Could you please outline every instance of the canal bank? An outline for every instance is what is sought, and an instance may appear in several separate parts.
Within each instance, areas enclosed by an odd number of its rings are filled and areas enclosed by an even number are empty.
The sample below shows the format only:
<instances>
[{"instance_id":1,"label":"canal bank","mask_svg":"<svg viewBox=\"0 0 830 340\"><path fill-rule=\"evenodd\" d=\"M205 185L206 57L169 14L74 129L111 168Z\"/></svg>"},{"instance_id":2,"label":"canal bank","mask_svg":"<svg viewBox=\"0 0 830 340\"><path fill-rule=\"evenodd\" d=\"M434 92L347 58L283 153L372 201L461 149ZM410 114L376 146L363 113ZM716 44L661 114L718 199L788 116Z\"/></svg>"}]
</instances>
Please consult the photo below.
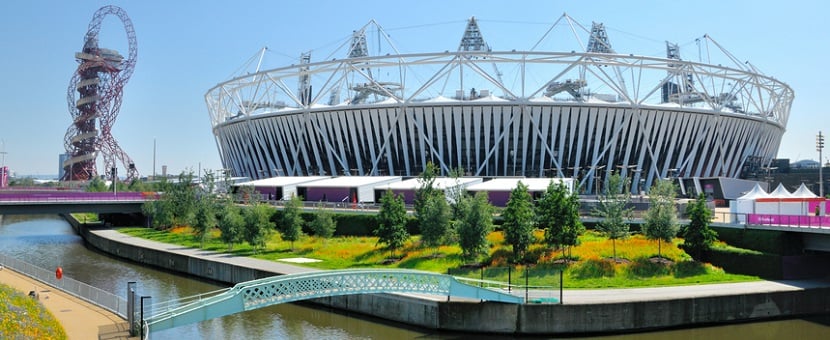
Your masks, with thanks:
<instances>
[{"instance_id":1,"label":"canal bank","mask_svg":"<svg viewBox=\"0 0 830 340\"><path fill-rule=\"evenodd\" d=\"M22 274L12 269L0 265L0 282L18 290L24 294L34 294L39 301L60 323L69 339L129 339L127 322L114 313L99 306L94 305L59 289L54 289L49 285Z\"/></svg>"},{"instance_id":2,"label":"canal bank","mask_svg":"<svg viewBox=\"0 0 830 340\"><path fill-rule=\"evenodd\" d=\"M826 281L796 281L780 282L761 281L748 283L654 288L595 290L566 290L563 305L539 304L515 305L474 301L449 301L444 297L391 294L357 295L316 299L314 303L412 325L436 330L527 335L534 334L554 335L611 333L751 321L830 313L830 284ZM75 221L70 221L89 245L113 255L144 264L231 284L269 276L315 270L280 263L234 256L150 241L128 236L109 229L86 228ZM532 292L532 296L545 296L551 292Z\"/></svg>"}]
</instances>

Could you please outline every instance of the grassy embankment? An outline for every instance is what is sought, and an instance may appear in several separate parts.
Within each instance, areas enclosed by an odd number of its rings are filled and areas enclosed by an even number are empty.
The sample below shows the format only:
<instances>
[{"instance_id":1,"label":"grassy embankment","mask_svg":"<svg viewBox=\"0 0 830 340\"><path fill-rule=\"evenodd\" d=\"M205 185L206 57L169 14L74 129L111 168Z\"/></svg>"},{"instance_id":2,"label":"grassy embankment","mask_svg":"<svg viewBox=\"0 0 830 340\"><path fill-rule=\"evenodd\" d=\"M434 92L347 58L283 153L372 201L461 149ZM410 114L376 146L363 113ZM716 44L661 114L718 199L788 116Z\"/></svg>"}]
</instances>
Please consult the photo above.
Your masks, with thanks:
<instances>
[{"instance_id":1,"label":"grassy embankment","mask_svg":"<svg viewBox=\"0 0 830 340\"><path fill-rule=\"evenodd\" d=\"M529 284L533 286L558 286L558 278L554 273L563 270L565 288L579 288L638 287L750 281L759 279L753 276L730 274L709 264L691 261L690 257L677 246L683 241L677 238L670 244L663 244L661 256L669 261L654 261L658 251L657 241L646 240L642 235L635 235L628 239L616 241L617 260L613 260L612 242L592 230L580 237L581 245L572 248L570 257L576 261L563 262L561 251L550 251L538 242L531 246L528 257L537 264L530 267ZM263 251L255 252L248 244L238 244L230 251L218 238L218 231L213 231L203 249L269 260L299 257L313 258L321 261L302 265L323 269L368 268L403 268L445 273L465 265L459 246L443 246L437 249L421 247L418 236L412 237L405 247L396 251L395 256L405 256L399 261L388 263L389 250L377 244L377 237L335 237L327 240L308 235L295 242L293 251L289 242L282 240L277 232L272 235ZM186 226L166 231L144 228L120 228L122 233L162 242L197 248L201 245ZM506 267L512 255L510 246L505 243L503 233L496 231L488 236L491 246L485 264L490 268ZM508 270L490 270L484 272L484 279L508 282ZM512 284L524 284L523 265L514 266L511 277ZM481 274L478 269L468 270L465 276L479 278ZM536 237L541 241L542 233L538 230Z\"/></svg>"},{"instance_id":2,"label":"grassy embankment","mask_svg":"<svg viewBox=\"0 0 830 340\"><path fill-rule=\"evenodd\" d=\"M67 336L64 330L53 315L34 299L4 284L0 284L0 339L66 339Z\"/></svg>"}]
</instances>

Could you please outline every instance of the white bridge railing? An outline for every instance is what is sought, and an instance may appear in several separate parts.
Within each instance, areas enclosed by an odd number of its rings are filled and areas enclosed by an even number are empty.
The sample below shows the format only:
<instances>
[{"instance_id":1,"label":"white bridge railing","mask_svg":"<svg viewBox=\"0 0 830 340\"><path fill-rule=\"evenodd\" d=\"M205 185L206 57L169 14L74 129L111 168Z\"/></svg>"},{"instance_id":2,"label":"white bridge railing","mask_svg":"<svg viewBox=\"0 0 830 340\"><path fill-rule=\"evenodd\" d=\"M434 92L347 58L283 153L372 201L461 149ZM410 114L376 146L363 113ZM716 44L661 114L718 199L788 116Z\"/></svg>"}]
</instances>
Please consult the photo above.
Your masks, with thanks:
<instances>
[{"instance_id":1,"label":"white bridge railing","mask_svg":"<svg viewBox=\"0 0 830 340\"><path fill-rule=\"evenodd\" d=\"M153 305L151 315L145 318L146 328L151 332L277 304L339 295L390 293L406 293L427 294L471 298L481 300L511 303L524 303L524 298L504 292L500 289L481 288L476 284L466 284L451 276L437 273L409 270L384 270L363 269L359 270L336 270L276 276L240 283L231 288L162 304Z\"/></svg>"}]
</instances>

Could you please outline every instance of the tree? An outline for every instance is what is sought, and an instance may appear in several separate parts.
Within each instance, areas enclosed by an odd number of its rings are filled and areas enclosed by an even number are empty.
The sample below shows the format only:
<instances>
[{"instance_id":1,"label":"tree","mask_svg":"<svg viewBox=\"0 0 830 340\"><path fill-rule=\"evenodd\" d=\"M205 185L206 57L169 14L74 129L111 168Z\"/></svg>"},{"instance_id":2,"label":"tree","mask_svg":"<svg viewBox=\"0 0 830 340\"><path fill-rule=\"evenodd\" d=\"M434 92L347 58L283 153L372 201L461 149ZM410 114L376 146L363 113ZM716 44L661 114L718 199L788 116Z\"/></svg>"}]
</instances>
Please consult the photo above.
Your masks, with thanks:
<instances>
[{"instance_id":1,"label":"tree","mask_svg":"<svg viewBox=\"0 0 830 340\"><path fill-rule=\"evenodd\" d=\"M146 215L151 218L153 227L162 230L178 225L193 225L195 221L198 197L196 188L193 184L193 174L182 172L179 176L178 182L174 183L163 182L158 184L161 194L157 200L150 202L144 204L142 208Z\"/></svg>"},{"instance_id":2,"label":"tree","mask_svg":"<svg viewBox=\"0 0 830 340\"><path fill-rule=\"evenodd\" d=\"M433 196L442 193L438 189L434 187L434 183L439 170L432 162L428 162L425 167L424 171L419 176L417 180L419 184L419 188L415 191L414 210L415 217L420 221L420 216L424 207L428 200Z\"/></svg>"},{"instance_id":3,"label":"tree","mask_svg":"<svg viewBox=\"0 0 830 340\"><path fill-rule=\"evenodd\" d=\"M245 228L245 220L239 207L229 200L223 204L218 221L218 227L221 233L219 238L228 246L228 250L232 250L234 244L242 242L244 240L243 235Z\"/></svg>"},{"instance_id":4,"label":"tree","mask_svg":"<svg viewBox=\"0 0 830 340\"><path fill-rule=\"evenodd\" d=\"M133 179L130 183L127 188L128 191L135 192L143 192L152 191L152 186L147 182L137 179Z\"/></svg>"},{"instance_id":5,"label":"tree","mask_svg":"<svg viewBox=\"0 0 830 340\"><path fill-rule=\"evenodd\" d=\"M446 201L446 197L442 191L435 187L435 181L440 170L434 163L428 162L424 170L418 177L419 187L415 192L414 213L416 219L421 230L421 239L424 245L435 249L442 244L449 229L449 207Z\"/></svg>"},{"instance_id":6,"label":"tree","mask_svg":"<svg viewBox=\"0 0 830 340\"><path fill-rule=\"evenodd\" d=\"M108 190L105 183L99 176L94 176L89 182L86 188L87 193L88 192L105 192Z\"/></svg>"},{"instance_id":7,"label":"tree","mask_svg":"<svg viewBox=\"0 0 830 340\"><path fill-rule=\"evenodd\" d=\"M311 230L315 235L324 239L331 238L336 230L336 224L331 211L327 209L321 202L317 207L315 215L310 225Z\"/></svg>"},{"instance_id":8,"label":"tree","mask_svg":"<svg viewBox=\"0 0 830 340\"><path fill-rule=\"evenodd\" d=\"M150 183L151 191L160 192L165 193L163 192L168 192L172 190L172 183L169 181L167 177L162 177L158 180Z\"/></svg>"},{"instance_id":9,"label":"tree","mask_svg":"<svg viewBox=\"0 0 830 340\"><path fill-rule=\"evenodd\" d=\"M659 179L649 191L649 199L650 205L645 217L645 223L643 226L643 233L649 239L658 240L658 257L662 257L661 250L661 242L671 242L678 232L678 225L677 210L675 202L676 190L672 181L668 179Z\"/></svg>"},{"instance_id":10,"label":"tree","mask_svg":"<svg viewBox=\"0 0 830 340\"><path fill-rule=\"evenodd\" d=\"M537 204L536 210L537 223L537 227L543 229L545 233L544 239L546 244L550 247L561 247L563 257L565 257L565 250L578 244L578 237L584 232L585 228L580 219L579 212L579 202L577 194L568 190L567 186L561 181L557 184L551 181Z\"/></svg>"},{"instance_id":11,"label":"tree","mask_svg":"<svg viewBox=\"0 0 830 340\"><path fill-rule=\"evenodd\" d=\"M174 219L172 203L169 199L165 199L163 194L159 199L155 200L145 201L142 206L142 213L150 219L152 227L158 230L165 230L171 227L174 223Z\"/></svg>"},{"instance_id":12,"label":"tree","mask_svg":"<svg viewBox=\"0 0 830 340\"><path fill-rule=\"evenodd\" d=\"M193 226L194 235L200 240L200 247L204 247L204 243L209 235L210 229L215 227L217 223L218 198L215 192L215 181L212 172L206 171L204 176L201 181L201 190L198 194L195 204L195 208Z\"/></svg>"},{"instance_id":13,"label":"tree","mask_svg":"<svg viewBox=\"0 0 830 340\"><path fill-rule=\"evenodd\" d=\"M273 229L273 225L270 221L271 217L274 213L274 208L264 203L257 203L247 207L243 211L243 215L245 222L243 230L243 239L254 248L255 252L264 249L268 237Z\"/></svg>"},{"instance_id":14,"label":"tree","mask_svg":"<svg viewBox=\"0 0 830 340\"><path fill-rule=\"evenodd\" d=\"M193 184L193 172L181 172L178 178L178 182L172 184L169 192L166 192L162 195L164 199L169 199L173 210L174 225L191 225L195 216L197 199L196 188Z\"/></svg>"},{"instance_id":15,"label":"tree","mask_svg":"<svg viewBox=\"0 0 830 340\"><path fill-rule=\"evenodd\" d=\"M512 246L514 256L517 260L523 258L530 245L534 242L533 232L535 225L535 217L532 203L532 199L528 191L528 187L520 181L517 187L512 190L507 205L502 214L504 221L503 226L506 241Z\"/></svg>"},{"instance_id":16,"label":"tree","mask_svg":"<svg viewBox=\"0 0 830 340\"><path fill-rule=\"evenodd\" d=\"M471 197L466 197L460 201L460 209L463 219L459 221L458 228L459 244L462 250L462 257L468 261L474 260L479 256L486 253L488 245L487 236L493 229L493 223L492 221L494 209L490 203L486 192L477 192L475 196Z\"/></svg>"},{"instance_id":17,"label":"tree","mask_svg":"<svg viewBox=\"0 0 830 340\"><path fill-rule=\"evenodd\" d=\"M236 196L236 199L243 202L248 205L254 205L260 202L261 194L256 190L254 186L249 185L239 186L239 192Z\"/></svg>"},{"instance_id":18,"label":"tree","mask_svg":"<svg viewBox=\"0 0 830 340\"><path fill-rule=\"evenodd\" d=\"M378 226L373 232L379 238L377 242L386 244L390 251L390 257L394 257L394 251L403 246L406 241L409 237L406 227L406 210L404 205L403 196L395 195L391 190L387 190L382 196L380 201L381 205L377 216Z\"/></svg>"},{"instance_id":19,"label":"tree","mask_svg":"<svg viewBox=\"0 0 830 340\"><path fill-rule=\"evenodd\" d=\"M294 242L300 239L302 235L302 230L303 220L301 216L302 210L302 199L298 196L294 196L286 202L282 211L282 216L280 220L281 228L280 230L282 235L283 240L289 241L291 246L290 245L292 252L294 249Z\"/></svg>"},{"instance_id":20,"label":"tree","mask_svg":"<svg viewBox=\"0 0 830 340\"><path fill-rule=\"evenodd\" d=\"M617 262L616 245L616 239L626 239L629 235L629 221L631 217L633 209L626 207L630 201L630 191L625 188L628 187L617 172L608 177L609 184L606 188L605 194L598 197L598 206L593 210L601 219L598 225L598 229L607 237L612 240L613 257Z\"/></svg>"},{"instance_id":21,"label":"tree","mask_svg":"<svg viewBox=\"0 0 830 340\"><path fill-rule=\"evenodd\" d=\"M702 261L705 253L711 249L711 245L717 239L717 232L708 227L712 219L712 212L706 205L706 198L704 194L700 194L696 200L688 206L687 211L691 222L681 231L681 235L684 239L682 247L691 257L697 261Z\"/></svg>"},{"instance_id":22,"label":"tree","mask_svg":"<svg viewBox=\"0 0 830 340\"><path fill-rule=\"evenodd\" d=\"M127 191L128 186L126 183L118 181L119 180L115 180L110 183L109 187L104 191L109 192L113 192L113 187L116 187L115 192L123 192Z\"/></svg>"},{"instance_id":23,"label":"tree","mask_svg":"<svg viewBox=\"0 0 830 340\"><path fill-rule=\"evenodd\" d=\"M435 253L437 253L437 248L443 243L448 232L450 221L450 211L449 206L444 196L440 191L436 191L436 193L424 198L420 214L418 220L420 224L421 234L421 240L425 246L433 248Z\"/></svg>"},{"instance_id":24,"label":"tree","mask_svg":"<svg viewBox=\"0 0 830 340\"><path fill-rule=\"evenodd\" d=\"M464 168L459 167L449 172L449 176L453 181L453 185L445 188L446 196L451 209L451 220L460 220L461 218L459 210L459 206L464 196L464 187L460 184L460 179L464 174Z\"/></svg>"},{"instance_id":25,"label":"tree","mask_svg":"<svg viewBox=\"0 0 830 340\"><path fill-rule=\"evenodd\" d=\"M216 215L217 205L213 200L207 199L197 201L193 229L194 234L200 242L200 247L204 247L205 242L209 235L210 229L215 227L218 219Z\"/></svg>"}]
</instances>

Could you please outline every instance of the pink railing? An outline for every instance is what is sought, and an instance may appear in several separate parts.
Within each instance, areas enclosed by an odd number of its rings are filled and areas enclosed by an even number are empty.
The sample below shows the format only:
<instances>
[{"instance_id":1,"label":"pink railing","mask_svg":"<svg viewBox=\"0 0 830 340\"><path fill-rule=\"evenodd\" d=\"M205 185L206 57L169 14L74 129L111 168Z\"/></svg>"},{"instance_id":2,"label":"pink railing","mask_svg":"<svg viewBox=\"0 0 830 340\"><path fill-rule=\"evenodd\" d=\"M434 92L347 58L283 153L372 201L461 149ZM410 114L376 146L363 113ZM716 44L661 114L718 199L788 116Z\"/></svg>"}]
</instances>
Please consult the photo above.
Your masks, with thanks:
<instances>
[{"instance_id":1,"label":"pink railing","mask_svg":"<svg viewBox=\"0 0 830 340\"><path fill-rule=\"evenodd\" d=\"M798 215L782 215L760 214L747 214L747 224L781 226L806 227L830 227L830 217L826 216Z\"/></svg>"},{"instance_id":2,"label":"pink railing","mask_svg":"<svg viewBox=\"0 0 830 340\"><path fill-rule=\"evenodd\" d=\"M158 198L158 194L153 192L90 192L68 191L41 191L21 192L4 192L0 193L0 202L44 202L67 201L125 201L150 200Z\"/></svg>"}]
</instances>

